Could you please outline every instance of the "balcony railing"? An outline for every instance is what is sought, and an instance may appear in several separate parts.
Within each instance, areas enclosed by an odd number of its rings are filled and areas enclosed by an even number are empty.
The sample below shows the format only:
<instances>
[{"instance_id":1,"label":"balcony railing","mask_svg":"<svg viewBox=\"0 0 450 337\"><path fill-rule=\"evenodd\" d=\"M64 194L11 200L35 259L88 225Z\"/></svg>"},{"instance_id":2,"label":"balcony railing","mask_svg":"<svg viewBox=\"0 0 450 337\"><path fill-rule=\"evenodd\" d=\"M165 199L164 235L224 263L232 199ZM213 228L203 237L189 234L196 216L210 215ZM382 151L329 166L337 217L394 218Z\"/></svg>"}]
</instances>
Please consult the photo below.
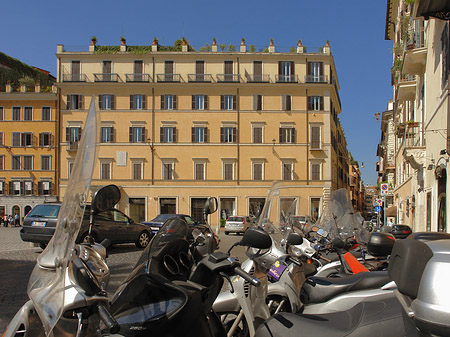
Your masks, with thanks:
<instances>
[{"instance_id":1,"label":"balcony railing","mask_svg":"<svg viewBox=\"0 0 450 337\"><path fill-rule=\"evenodd\" d=\"M150 78L149 74L138 73L135 73L131 74L125 74L126 78L126 82L149 82Z\"/></svg>"},{"instance_id":2,"label":"balcony railing","mask_svg":"<svg viewBox=\"0 0 450 337\"><path fill-rule=\"evenodd\" d=\"M86 82L86 76L87 75L79 73L81 74L63 74L63 82Z\"/></svg>"},{"instance_id":3,"label":"balcony railing","mask_svg":"<svg viewBox=\"0 0 450 337\"><path fill-rule=\"evenodd\" d=\"M224 83L222 82L239 83L240 81L240 75L238 74L217 74L217 82Z\"/></svg>"},{"instance_id":4,"label":"balcony railing","mask_svg":"<svg viewBox=\"0 0 450 337\"><path fill-rule=\"evenodd\" d=\"M94 76L94 81L97 82L118 82L119 77L117 73L95 73Z\"/></svg>"},{"instance_id":5,"label":"balcony railing","mask_svg":"<svg viewBox=\"0 0 450 337\"><path fill-rule=\"evenodd\" d=\"M401 78L400 79L401 82L411 82L416 81L416 76L414 75L406 74L402 74Z\"/></svg>"},{"instance_id":6,"label":"balcony railing","mask_svg":"<svg viewBox=\"0 0 450 337\"><path fill-rule=\"evenodd\" d=\"M420 123L414 122L415 123L411 123L407 124L406 129L403 136L404 138L404 146L408 148L421 147L425 145L423 140L421 136L421 130Z\"/></svg>"},{"instance_id":7,"label":"balcony railing","mask_svg":"<svg viewBox=\"0 0 450 337\"><path fill-rule=\"evenodd\" d=\"M181 81L181 77L180 74L157 74L157 82L162 82L177 83Z\"/></svg>"},{"instance_id":8,"label":"balcony railing","mask_svg":"<svg viewBox=\"0 0 450 337\"><path fill-rule=\"evenodd\" d=\"M298 83L298 75L288 75L276 74L276 78L275 79L277 83Z\"/></svg>"},{"instance_id":9,"label":"balcony railing","mask_svg":"<svg viewBox=\"0 0 450 337\"><path fill-rule=\"evenodd\" d=\"M270 77L271 76L262 74L256 75L252 75L248 74L247 77L247 82L252 83L269 83L270 81Z\"/></svg>"},{"instance_id":10,"label":"balcony railing","mask_svg":"<svg viewBox=\"0 0 450 337\"><path fill-rule=\"evenodd\" d=\"M305 75L305 83L328 83L328 76L326 75L316 76L318 75Z\"/></svg>"},{"instance_id":11,"label":"balcony railing","mask_svg":"<svg viewBox=\"0 0 450 337\"><path fill-rule=\"evenodd\" d=\"M188 74L188 82L206 83L210 83L212 82L212 78L211 74Z\"/></svg>"},{"instance_id":12,"label":"balcony railing","mask_svg":"<svg viewBox=\"0 0 450 337\"><path fill-rule=\"evenodd\" d=\"M69 141L68 147L68 151L76 151L78 148L79 142L77 141L71 141L70 143Z\"/></svg>"}]
</instances>

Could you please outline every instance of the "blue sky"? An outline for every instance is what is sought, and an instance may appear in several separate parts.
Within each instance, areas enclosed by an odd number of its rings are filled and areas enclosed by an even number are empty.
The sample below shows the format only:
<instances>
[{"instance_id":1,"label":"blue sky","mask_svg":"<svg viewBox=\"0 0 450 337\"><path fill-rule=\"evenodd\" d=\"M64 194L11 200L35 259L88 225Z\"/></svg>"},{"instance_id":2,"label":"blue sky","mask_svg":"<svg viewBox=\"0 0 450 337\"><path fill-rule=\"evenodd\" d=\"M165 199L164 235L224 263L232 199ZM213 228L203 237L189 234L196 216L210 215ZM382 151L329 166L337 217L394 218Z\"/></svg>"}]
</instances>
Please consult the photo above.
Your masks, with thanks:
<instances>
[{"instance_id":1,"label":"blue sky","mask_svg":"<svg viewBox=\"0 0 450 337\"><path fill-rule=\"evenodd\" d=\"M392 89L390 83L390 68L392 64L391 41L384 40L386 1L372 1L350 0L339 1L323 0L272 1L262 0L195 1L175 0L156 1L134 0L123 1L109 0L81 0L75 1L59 0L25 1L6 1L2 3L2 33L0 37L0 51L31 65L45 69L56 75L56 44L62 44L71 49L86 48L94 34L100 45L119 45L121 35L126 36L128 45L150 45L154 36L158 37L161 45L173 45L174 41L184 35L196 49L215 39L220 43L239 45L241 38L245 37L247 45L255 45L257 49L268 46L270 38L274 39L277 51L287 51L300 39L310 51L324 45L326 40L330 40L331 49L334 56L341 89L342 112L340 118L347 138L348 148L354 158L365 165L361 169L365 184L375 184L377 176L375 169L377 160L376 149L380 136L380 125L374 117L374 113L384 111L388 100L392 98Z\"/></svg>"}]
</instances>

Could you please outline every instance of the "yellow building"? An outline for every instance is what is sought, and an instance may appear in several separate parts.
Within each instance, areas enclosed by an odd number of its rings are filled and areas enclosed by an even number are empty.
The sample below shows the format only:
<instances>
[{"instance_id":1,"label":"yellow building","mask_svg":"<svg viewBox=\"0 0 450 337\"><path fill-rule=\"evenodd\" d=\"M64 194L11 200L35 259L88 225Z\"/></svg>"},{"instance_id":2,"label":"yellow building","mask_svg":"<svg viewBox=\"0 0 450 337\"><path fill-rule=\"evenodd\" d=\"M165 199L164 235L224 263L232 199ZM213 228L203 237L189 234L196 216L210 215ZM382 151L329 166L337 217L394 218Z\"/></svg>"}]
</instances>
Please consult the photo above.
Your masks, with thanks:
<instances>
[{"instance_id":1,"label":"yellow building","mask_svg":"<svg viewBox=\"0 0 450 337\"><path fill-rule=\"evenodd\" d=\"M8 84L5 91L0 93L0 216L18 214L21 218L38 203L51 202L57 201L58 191L56 182L58 178L57 163L58 128L57 123L58 112L57 97L56 92L42 92L39 84L32 88L22 87L15 90Z\"/></svg>"},{"instance_id":2,"label":"yellow building","mask_svg":"<svg viewBox=\"0 0 450 337\"><path fill-rule=\"evenodd\" d=\"M310 53L299 43L296 52L278 53L272 44L267 52L249 52L244 41L237 52L219 52L214 43L210 52L188 52L188 45L183 45L181 51L164 51L156 42L151 46L96 46L93 41L86 52L73 52L57 45L57 83L61 105L61 171L60 190L64 193L87 111L92 97L101 113L100 159L94 173L93 184L115 183L121 187L125 202L119 206L137 221L149 220L160 213L185 213L200 219L203 203L208 196L216 196L219 201L219 212L210 219L213 225L230 215L254 215L264 203L267 191L274 180L281 180L293 187L291 196L297 198L296 214L307 214L317 218L322 203L332 189L346 187L348 180L348 165L346 143L338 117L341 110L335 65L328 44L318 52Z\"/></svg>"}]
</instances>

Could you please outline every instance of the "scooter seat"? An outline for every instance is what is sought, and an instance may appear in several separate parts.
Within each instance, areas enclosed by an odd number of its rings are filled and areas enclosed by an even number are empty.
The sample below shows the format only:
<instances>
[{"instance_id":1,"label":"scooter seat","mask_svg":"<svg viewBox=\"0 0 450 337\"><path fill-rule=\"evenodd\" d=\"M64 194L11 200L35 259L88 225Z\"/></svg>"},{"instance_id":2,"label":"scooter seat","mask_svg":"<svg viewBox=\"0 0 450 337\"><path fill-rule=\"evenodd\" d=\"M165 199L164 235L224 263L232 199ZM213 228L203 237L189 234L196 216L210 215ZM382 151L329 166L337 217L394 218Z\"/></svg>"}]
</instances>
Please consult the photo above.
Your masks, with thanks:
<instances>
[{"instance_id":1,"label":"scooter seat","mask_svg":"<svg viewBox=\"0 0 450 337\"><path fill-rule=\"evenodd\" d=\"M363 272L356 274L338 278L312 277L307 278L301 290L301 300L304 304L317 303L323 303L338 295L351 291L380 288L391 281L386 271L372 271L370 272Z\"/></svg>"},{"instance_id":2,"label":"scooter seat","mask_svg":"<svg viewBox=\"0 0 450 337\"><path fill-rule=\"evenodd\" d=\"M405 335L400 304L394 296L383 301L365 302L360 302L350 309L345 311L319 315L305 314L279 313L270 318L259 327L256 332L255 337L299 337L306 336L323 337L362 336L366 337L375 336L403 336Z\"/></svg>"}]
</instances>

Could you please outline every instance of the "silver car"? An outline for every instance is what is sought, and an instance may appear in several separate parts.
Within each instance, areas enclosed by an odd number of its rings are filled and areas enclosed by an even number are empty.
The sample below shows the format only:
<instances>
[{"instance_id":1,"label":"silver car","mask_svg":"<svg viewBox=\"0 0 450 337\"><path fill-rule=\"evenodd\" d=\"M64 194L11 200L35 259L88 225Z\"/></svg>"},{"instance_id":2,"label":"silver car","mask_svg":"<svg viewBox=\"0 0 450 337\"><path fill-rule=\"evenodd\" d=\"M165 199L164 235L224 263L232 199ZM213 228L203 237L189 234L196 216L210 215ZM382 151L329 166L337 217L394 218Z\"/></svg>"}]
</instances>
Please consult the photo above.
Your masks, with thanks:
<instances>
[{"instance_id":1,"label":"silver car","mask_svg":"<svg viewBox=\"0 0 450 337\"><path fill-rule=\"evenodd\" d=\"M245 231L249 228L254 226L254 222L247 216L229 216L225 224L225 235L227 235L230 233L245 233Z\"/></svg>"}]
</instances>

